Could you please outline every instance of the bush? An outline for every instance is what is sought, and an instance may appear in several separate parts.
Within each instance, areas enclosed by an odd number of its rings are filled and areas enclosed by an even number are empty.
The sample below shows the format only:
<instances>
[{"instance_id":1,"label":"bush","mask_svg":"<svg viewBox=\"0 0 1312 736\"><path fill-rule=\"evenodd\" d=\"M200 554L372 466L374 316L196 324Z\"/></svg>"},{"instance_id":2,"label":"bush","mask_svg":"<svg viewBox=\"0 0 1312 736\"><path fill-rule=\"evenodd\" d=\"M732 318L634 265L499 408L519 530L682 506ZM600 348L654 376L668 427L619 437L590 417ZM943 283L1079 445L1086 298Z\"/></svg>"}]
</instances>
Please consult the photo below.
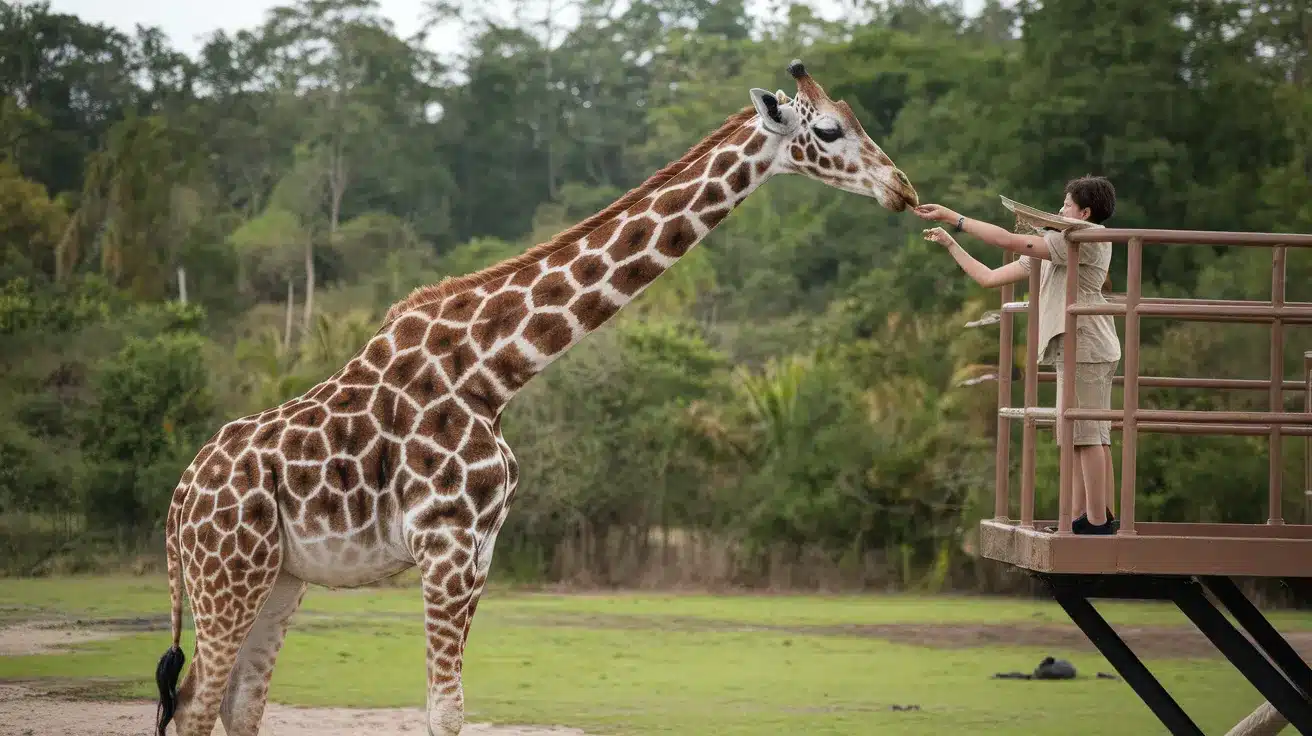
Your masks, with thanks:
<instances>
[{"instance_id":1,"label":"bush","mask_svg":"<svg viewBox=\"0 0 1312 736\"><path fill-rule=\"evenodd\" d=\"M93 378L97 400L88 415L84 446L94 469L84 493L85 510L96 525L145 526L160 522L176 481L212 427L216 415L204 359L206 340L195 333L179 332L147 338L131 337L115 357L100 367Z\"/></svg>"}]
</instances>

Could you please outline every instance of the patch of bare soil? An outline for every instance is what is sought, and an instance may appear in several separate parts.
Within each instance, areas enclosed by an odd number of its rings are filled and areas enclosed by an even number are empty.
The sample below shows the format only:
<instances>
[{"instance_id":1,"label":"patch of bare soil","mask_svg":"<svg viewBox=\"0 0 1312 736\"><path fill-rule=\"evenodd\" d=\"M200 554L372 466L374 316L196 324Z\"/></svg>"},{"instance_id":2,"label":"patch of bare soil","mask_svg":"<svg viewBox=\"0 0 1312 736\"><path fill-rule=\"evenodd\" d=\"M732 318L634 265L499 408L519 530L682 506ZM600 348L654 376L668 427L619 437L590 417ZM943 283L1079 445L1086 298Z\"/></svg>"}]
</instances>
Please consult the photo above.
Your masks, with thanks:
<instances>
[{"instance_id":1,"label":"patch of bare soil","mask_svg":"<svg viewBox=\"0 0 1312 736\"><path fill-rule=\"evenodd\" d=\"M896 624L890 625L834 627L834 633L872 637L912 645L936 648L959 648L1017 646L1095 652L1096 648L1074 624L1064 625L988 624L943 626L932 625ZM1223 658L1215 647L1198 629L1171 626L1112 626L1134 652L1142 658ZM1288 642L1307 659L1312 652L1312 632L1282 632Z\"/></svg>"},{"instance_id":2,"label":"patch of bare soil","mask_svg":"<svg viewBox=\"0 0 1312 736\"><path fill-rule=\"evenodd\" d=\"M62 648L86 642L107 639L120 635L116 631L103 627L96 627L69 625L62 623L27 622L0 628L0 656L11 656L45 654L56 652Z\"/></svg>"},{"instance_id":3,"label":"patch of bare soil","mask_svg":"<svg viewBox=\"0 0 1312 736\"><path fill-rule=\"evenodd\" d=\"M567 615L535 615L530 622L536 626L720 632L764 632L805 636L840 636L874 638L902 644L935 648L967 648L1019 646L1080 651L1097 651L1074 623L923 624L815 625L759 624L694 617L589 614ZM52 653L71 645L145 631L168 631L168 616L113 619L60 621L31 621L0 627L0 656ZM1191 626L1135 626L1113 625L1122 638L1138 655L1148 658L1218 658L1222 656L1204 635ZM1281 632L1304 659L1312 659L1312 631ZM330 628L341 625L340 620L301 614L292 629Z\"/></svg>"},{"instance_id":4,"label":"patch of bare soil","mask_svg":"<svg viewBox=\"0 0 1312 736\"><path fill-rule=\"evenodd\" d=\"M569 627L703 631L767 632L803 636L841 636L874 638L902 644L944 649L1017 646L1093 652L1097 650L1074 624L1028 624L1016 622L993 624L965 624L785 625L756 624L691 617L659 617L589 615L534 618L535 624ZM1116 631L1135 653L1144 658L1222 658L1221 654L1201 632L1190 626L1129 626L1112 624ZM1312 658L1312 631L1286 631L1281 634L1305 659Z\"/></svg>"},{"instance_id":5,"label":"patch of bare soil","mask_svg":"<svg viewBox=\"0 0 1312 736\"><path fill-rule=\"evenodd\" d=\"M0 736L41 736L48 733L66 736L140 736L153 732L156 707L154 702L134 701L98 702L72 699L58 692L47 692L32 685L0 683ZM401 734L420 736L425 733L424 714L421 709L385 709L299 708L270 703L266 710L260 736L345 736L359 734L386 736ZM461 736L586 736L577 729L466 724ZM213 734L218 736L225 734L221 724L217 724Z\"/></svg>"}]
</instances>

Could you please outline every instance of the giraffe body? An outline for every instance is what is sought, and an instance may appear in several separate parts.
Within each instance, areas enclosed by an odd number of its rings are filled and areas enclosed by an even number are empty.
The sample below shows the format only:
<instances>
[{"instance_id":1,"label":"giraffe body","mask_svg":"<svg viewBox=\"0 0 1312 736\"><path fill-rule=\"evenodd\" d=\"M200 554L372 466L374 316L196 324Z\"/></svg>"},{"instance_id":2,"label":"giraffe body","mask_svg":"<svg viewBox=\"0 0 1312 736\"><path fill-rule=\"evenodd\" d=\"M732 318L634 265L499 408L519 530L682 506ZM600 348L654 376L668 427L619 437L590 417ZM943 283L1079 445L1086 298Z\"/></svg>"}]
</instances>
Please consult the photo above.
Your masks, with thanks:
<instances>
[{"instance_id":1,"label":"giraffe body","mask_svg":"<svg viewBox=\"0 0 1312 736\"><path fill-rule=\"evenodd\" d=\"M390 309L379 332L335 375L279 407L229 422L204 445L178 482L168 514L166 533L174 644L160 661L161 736L171 719L181 736L208 735L219 718L230 736L257 734L277 653L308 583L334 587L357 587L417 565L421 573L428 647L428 733L438 736L458 735L463 723L462 661L470 626L491 566L496 539L516 492L520 468L501 431L501 412L524 385L638 295L774 173L798 173L874 199L895 212L917 203L908 179L864 132L845 103L831 101L797 61L788 69L799 82L796 100L753 88L752 102L690 151L601 212L549 241L488 269L417 290ZM183 588L192 602L198 637L192 664L179 690L173 690L184 661L179 646Z\"/></svg>"}]
</instances>

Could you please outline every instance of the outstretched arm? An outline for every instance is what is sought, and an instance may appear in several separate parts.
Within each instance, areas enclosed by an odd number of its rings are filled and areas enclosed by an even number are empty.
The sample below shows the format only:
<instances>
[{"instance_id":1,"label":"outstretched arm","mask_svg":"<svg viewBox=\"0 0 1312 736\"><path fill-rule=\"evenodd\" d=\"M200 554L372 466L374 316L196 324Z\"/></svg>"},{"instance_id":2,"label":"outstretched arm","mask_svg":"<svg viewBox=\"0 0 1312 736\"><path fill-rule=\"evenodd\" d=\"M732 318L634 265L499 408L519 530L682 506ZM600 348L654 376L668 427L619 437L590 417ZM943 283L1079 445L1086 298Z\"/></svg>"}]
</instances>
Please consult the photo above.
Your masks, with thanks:
<instances>
[{"instance_id":1,"label":"outstretched arm","mask_svg":"<svg viewBox=\"0 0 1312 736\"><path fill-rule=\"evenodd\" d=\"M956 212L938 204L926 204L913 209L914 213L923 219L945 223L955 227L960 220L964 232L971 234L987 243L1022 255L1050 259L1049 247L1042 237L1009 232L1002 228L983 221L963 217Z\"/></svg>"},{"instance_id":2,"label":"outstretched arm","mask_svg":"<svg viewBox=\"0 0 1312 736\"><path fill-rule=\"evenodd\" d=\"M1019 281L1027 277L1030 272L1022 261L1016 261L999 268L991 268L976 259L968 253L947 233L941 227L923 231L926 239L943 245L961 267L964 272L980 285L986 288L993 288Z\"/></svg>"}]
</instances>

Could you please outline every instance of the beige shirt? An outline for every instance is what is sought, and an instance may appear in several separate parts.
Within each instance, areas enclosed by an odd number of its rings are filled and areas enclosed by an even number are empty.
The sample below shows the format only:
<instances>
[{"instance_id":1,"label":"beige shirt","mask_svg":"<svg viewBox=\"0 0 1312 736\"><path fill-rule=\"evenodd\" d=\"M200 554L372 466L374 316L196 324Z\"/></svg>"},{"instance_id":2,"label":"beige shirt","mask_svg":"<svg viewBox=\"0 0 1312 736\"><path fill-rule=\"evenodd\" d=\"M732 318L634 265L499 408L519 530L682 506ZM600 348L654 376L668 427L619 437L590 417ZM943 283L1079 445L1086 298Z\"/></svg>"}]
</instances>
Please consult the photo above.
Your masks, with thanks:
<instances>
[{"instance_id":1,"label":"beige shirt","mask_svg":"<svg viewBox=\"0 0 1312 736\"><path fill-rule=\"evenodd\" d=\"M1054 338L1064 334L1067 264L1067 243L1062 232L1045 231L1043 238L1048 246L1051 260L1041 259L1041 275L1039 297L1039 363L1051 364L1054 351L1048 348ZM1121 359L1121 348L1113 317L1109 315L1081 315L1077 317L1076 361L1081 363L1114 362ZM1109 269L1112 251L1111 242L1080 243L1078 274L1079 291L1076 302L1080 304L1107 304L1101 288ZM1032 256L1022 256L1019 261L1028 273L1031 269Z\"/></svg>"}]
</instances>

